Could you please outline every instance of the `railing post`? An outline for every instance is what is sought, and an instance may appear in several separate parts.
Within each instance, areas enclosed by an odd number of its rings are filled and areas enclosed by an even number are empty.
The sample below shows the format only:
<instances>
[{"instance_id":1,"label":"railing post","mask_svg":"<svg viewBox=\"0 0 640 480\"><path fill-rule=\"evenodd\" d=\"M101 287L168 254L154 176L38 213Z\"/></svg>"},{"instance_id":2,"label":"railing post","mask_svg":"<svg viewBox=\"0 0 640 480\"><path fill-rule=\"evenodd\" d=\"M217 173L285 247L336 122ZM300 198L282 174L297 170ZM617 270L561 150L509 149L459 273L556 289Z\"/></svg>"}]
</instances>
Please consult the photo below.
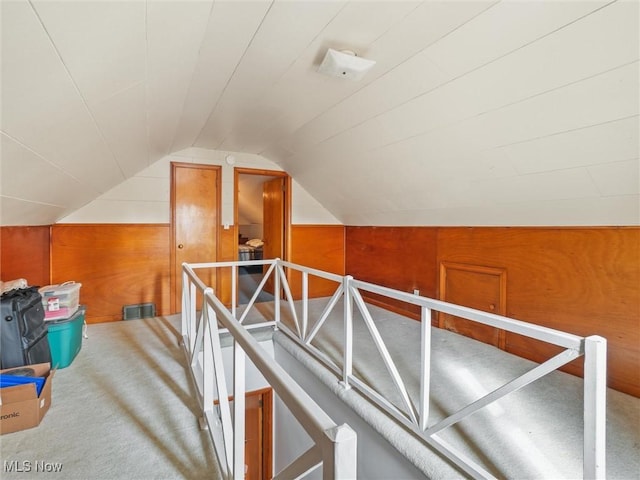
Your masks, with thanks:
<instances>
[{"instance_id":1,"label":"railing post","mask_svg":"<svg viewBox=\"0 0 640 480\"><path fill-rule=\"evenodd\" d=\"M190 331L189 333L187 329L188 323L188 317L187 317L189 309L187 292L188 292L187 286L189 285L188 277L186 272L183 267L181 274L182 281L181 310L181 326L182 330L181 333L184 338L185 335L190 336Z\"/></svg>"},{"instance_id":2,"label":"railing post","mask_svg":"<svg viewBox=\"0 0 640 480\"><path fill-rule=\"evenodd\" d=\"M189 284L189 291L188 293L189 297L188 304L189 302L188 320L189 324L188 328L189 332L189 350L191 354L194 351L197 334L196 319L196 285L190 281Z\"/></svg>"},{"instance_id":3,"label":"railing post","mask_svg":"<svg viewBox=\"0 0 640 480\"><path fill-rule=\"evenodd\" d=\"M421 309L421 365L420 388L420 400L419 423L421 429L424 430L427 428L430 406L430 371L431 349L431 309L423 306Z\"/></svg>"},{"instance_id":4,"label":"railing post","mask_svg":"<svg viewBox=\"0 0 640 480\"><path fill-rule=\"evenodd\" d=\"M357 436L354 430L346 424L327 429L325 432L328 441L323 448L323 480L353 480L357 478Z\"/></svg>"},{"instance_id":5,"label":"railing post","mask_svg":"<svg viewBox=\"0 0 640 480\"><path fill-rule=\"evenodd\" d=\"M308 326L308 272L302 272L302 313L301 338L303 341L306 339Z\"/></svg>"},{"instance_id":6,"label":"railing post","mask_svg":"<svg viewBox=\"0 0 640 480\"><path fill-rule=\"evenodd\" d=\"M591 336L584 339L584 438L583 475L584 479L604 479L606 475L606 387L606 358L607 350L605 338L598 336Z\"/></svg>"},{"instance_id":7,"label":"railing post","mask_svg":"<svg viewBox=\"0 0 640 480\"><path fill-rule=\"evenodd\" d=\"M274 302L275 318L276 326L280 324L280 282L279 269L278 267L282 261L277 257L275 267L273 271L274 279Z\"/></svg>"},{"instance_id":8,"label":"railing post","mask_svg":"<svg viewBox=\"0 0 640 480\"><path fill-rule=\"evenodd\" d=\"M212 331L210 315L214 317L212 321L216 321L214 313L204 300L203 309L203 349L202 366L203 388L202 392L203 400L203 413L206 417L207 412L213 412L215 391L214 384L214 375L219 372L215 372L214 347L212 338L216 333Z\"/></svg>"},{"instance_id":9,"label":"railing post","mask_svg":"<svg viewBox=\"0 0 640 480\"><path fill-rule=\"evenodd\" d=\"M237 299L238 294L237 291L237 272L239 266L235 265L231 267L231 300L232 316L236 319Z\"/></svg>"},{"instance_id":10,"label":"railing post","mask_svg":"<svg viewBox=\"0 0 640 480\"><path fill-rule=\"evenodd\" d=\"M241 346L234 340L233 344L234 362L233 368L234 382L234 419L233 438L234 442L233 449L233 479L243 479L245 475L244 467L245 463L244 455L245 439L245 353Z\"/></svg>"},{"instance_id":11,"label":"railing post","mask_svg":"<svg viewBox=\"0 0 640 480\"><path fill-rule=\"evenodd\" d=\"M353 352L353 305L351 289L351 285L353 277L348 275L344 277L343 282L344 319L344 354L343 377L342 384L346 389L350 389L349 379L352 374Z\"/></svg>"}]
</instances>

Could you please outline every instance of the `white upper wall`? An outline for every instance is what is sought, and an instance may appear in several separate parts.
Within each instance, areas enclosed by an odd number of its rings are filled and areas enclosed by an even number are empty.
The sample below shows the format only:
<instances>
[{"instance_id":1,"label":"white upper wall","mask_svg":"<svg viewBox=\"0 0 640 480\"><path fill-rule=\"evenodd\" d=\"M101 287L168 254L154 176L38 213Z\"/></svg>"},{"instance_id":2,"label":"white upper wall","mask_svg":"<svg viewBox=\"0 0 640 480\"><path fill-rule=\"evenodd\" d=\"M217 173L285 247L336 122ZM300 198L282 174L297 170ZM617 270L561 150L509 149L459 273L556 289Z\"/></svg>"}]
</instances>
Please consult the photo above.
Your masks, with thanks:
<instances>
[{"instance_id":1,"label":"white upper wall","mask_svg":"<svg viewBox=\"0 0 640 480\"><path fill-rule=\"evenodd\" d=\"M136 175L123 182L80 209L61 219L58 223L170 223L170 180L171 162L218 165L222 166L221 216L223 225L234 225L234 167L262 169L281 171L279 166L259 155L208 150L200 148L190 148L163 158ZM325 209L298 184L294 180L292 194L292 224L339 224L338 220ZM224 159L229 155L233 155L236 163L232 166L228 165Z\"/></svg>"}]
</instances>

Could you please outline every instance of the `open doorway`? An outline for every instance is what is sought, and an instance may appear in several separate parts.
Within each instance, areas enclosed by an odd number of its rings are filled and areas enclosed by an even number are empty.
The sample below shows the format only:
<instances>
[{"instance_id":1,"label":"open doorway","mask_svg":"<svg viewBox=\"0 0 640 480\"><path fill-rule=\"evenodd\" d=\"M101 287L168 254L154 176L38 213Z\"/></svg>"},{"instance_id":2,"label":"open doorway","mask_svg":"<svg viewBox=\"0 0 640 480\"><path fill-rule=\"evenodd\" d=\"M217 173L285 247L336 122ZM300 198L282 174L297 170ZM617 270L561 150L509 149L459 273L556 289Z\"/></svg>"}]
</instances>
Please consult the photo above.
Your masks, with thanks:
<instances>
[{"instance_id":1,"label":"open doorway","mask_svg":"<svg viewBox=\"0 0 640 480\"><path fill-rule=\"evenodd\" d=\"M235 223L238 242L237 260L257 260L277 258L287 259L290 223L290 177L284 172L258 169L236 168L234 172L235 216ZM263 268L258 265L239 268L238 283L238 304L247 303L263 274ZM273 293L273 287L269 282L265 288L266 293L257 299L261 302L270 300L268 292Z\"/></svg>"}]
</instances>

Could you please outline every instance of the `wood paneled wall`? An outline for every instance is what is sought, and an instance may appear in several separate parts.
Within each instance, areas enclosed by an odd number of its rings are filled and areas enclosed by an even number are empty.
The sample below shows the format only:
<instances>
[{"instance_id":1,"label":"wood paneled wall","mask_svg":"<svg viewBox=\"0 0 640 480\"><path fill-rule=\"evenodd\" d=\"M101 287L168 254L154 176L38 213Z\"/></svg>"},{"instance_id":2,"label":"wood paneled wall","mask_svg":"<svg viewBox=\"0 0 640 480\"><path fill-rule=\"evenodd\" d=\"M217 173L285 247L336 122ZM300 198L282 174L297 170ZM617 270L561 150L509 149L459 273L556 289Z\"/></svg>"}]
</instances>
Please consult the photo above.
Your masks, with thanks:
<instances>
[{"instance_id":1,"label":"wood paneled wall","mask_svg":"<svg viewBox=\"0 0 640 480\"><path fill-rule=\"evenodd\" d=\"M437 284L437 266L436 261L437 239L437 228L397 227L346 227L346 274L361 280L407 292L412 292L417 289L422 296L435 297ZM415 306L387 299L381 299L374 295L367 295L367 300L418 320L420 311Z\"/></svg>"},{"instance_id":2,"label":"wood paneled wall","mask_svg":"<svg viewBox=\"0 0 640 480\"><path fill-rule=\"evenodd\" d=\"M170 302L169 287L170 264L169 245L170 225L124 224L93 224L65 225L60 224L52 226L52 251L51 274L53 284L71 280L82 283L79 301L87 306L87 319L88 323L122 320L122 307L126 305L151 302L155 303L158 315L168 314Z\"/></svg>"},{"instance_id":3,"label":"wood paneled wall","mask_svg":"<svg viewBox=\"0 0 640 480\"><path fill-rule=\"evenodd\" d=\"M611 387L640 397L640 228L524 228L346 227L346 272L359 278L410 292L416 284L424 295L438 298L441 294L437 288L440 266L444 263L493 268L506 271L506 308L507 316L581 335L600 335L608 339L608 382ZM510 352L537 361L547 359L555 350L548 345L507 333L504 348ZM581 361L575 361L565 370L581 375ZM424 245L421 251L416 244Z\"/></svg>"},{"instance_id":4,"label":"wood paneled wall","mask_svg":"<svg viewBox=\"0 0 640 480\"><path fill-rule=\"evenodd\" d=\"M29 285L44 286L50 284L50 226L27 226L25 227L0 227L0 279L8 281L20 278L26 279Z\"/></svg>"},{"instance_id":5,"label":"wood paneled wall","mask_svg":"<svg viewBox=\"0 0 640 480\"><path fill-rule=\"evenodd\" d=\"M226 229L220 228L219 233L219 245L217 261L238 261L238 242L237 227L232 229ZM221 301L227 305L231 304L231 268L220 268L218 272L217 282L219 286L218 294Z\"/></svg>"},{"instance_id":6,"label":"wood paneled wall","mask_svg":"<svg viewBox=\"0 0 640 480\"><path fill-rule=\"evenodd\" d=\"M583 336L600 335L608 339L608 382L612 387L640 397L640 228L449 228L439 230L438 260L505 268L507 272L507 316ZM506 351L537 361L547 358L558 349L514 334L506 333ZM577 375L582 373L582 361L575 361L565 369Z\"/></svg>"},{"instance_id":7,"label":"wood paneled wall","mask_svg":"<svg viewBox=\"0 0 640 480\"><path fill-rule=\"evenodd\" d=\"M345 227L341 225L291 225L291 248L289 257L291 262L344 276L345 266L345 252L344 248L345 236ZM314 276L309 276L309 297L331 296L337 288L337 283ZM300 298L302 289L301 274L297 272L290 272L289 281L294 298Z\"/></svg>"},{"instance_id":8,"label":"wood paneled wall","mask_svg":"<svg viewBox=\"0 0 640 480\"><path fill-rule=\"evenodd\" d=\"M551 228L355 227L332 225L292 225L289 258L293 262L410 292L417 288L425 296L440 298L441 265L477 271L478 267L505 271L506 280L505 299L507 316L581 335L600 335L608 339L608 382L611 387L640 397L640 228ZM160 315L169 314L169 261L170 225L105 225L83 224L34 227L0 227L1 255L0 273L3 280L25 278L34 286L73 280L82 283L81 302L88 306L88 322L112 321L122 319L122 305L154 302ZM503 338L506 351L537 361L547 359L555 350L548 345L507 333ZM236 254L237 233L221 230L219 260L233 260ZM335 289L335 283L311 279L310 287L311 296L331 295ZM389 304L385 299L371 298L374 302L414 318L418 317L418 311L403 303ZM292 275L292 293L299 298L301 290L300 276ZM581 361L567 366L567 371L581 375ZM222 291L230 290L228 274L219 279ZM464 288L452 292L464 296Z\"/></svg>"}]
</instances>

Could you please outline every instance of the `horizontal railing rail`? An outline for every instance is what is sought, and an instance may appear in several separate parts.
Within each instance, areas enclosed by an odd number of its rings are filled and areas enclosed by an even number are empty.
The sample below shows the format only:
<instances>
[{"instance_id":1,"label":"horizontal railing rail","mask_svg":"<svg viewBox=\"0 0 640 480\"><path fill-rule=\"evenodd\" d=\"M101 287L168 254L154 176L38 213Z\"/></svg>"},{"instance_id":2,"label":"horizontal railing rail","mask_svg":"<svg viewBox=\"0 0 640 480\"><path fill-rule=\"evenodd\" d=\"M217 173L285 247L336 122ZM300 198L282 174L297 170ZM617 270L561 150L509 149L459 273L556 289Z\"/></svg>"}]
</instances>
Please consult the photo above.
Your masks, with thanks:
<instances>
[{"instance_id":1,"label":"horizontal railing rail","mask_svg":"<svg viewBox=\"0 0 640 480\"><path fill-rule=\"evenodd\" d=\"M605 478L606 339L597 336L583 337L509 318L357 280L350 276L342 276L276 259L265 261L274 279L274 292L282 292L274 297L274 319L275 325L335 373L345 388L354 388L416 434L472 478L495 478L487 469L441 437L442 432L483 408L537 380L579 357L584 357L584 437L583 478ZM465 406L447 417L429 424L431 377L431 318L433 312L445 313L561 347L562 351L524 374ZM403 378L382 337L368 305L363 298L363 291L417 306L420 310L421 335L419 385L419 399L412 398ZM396 405L353 372L353 331L354 307L358 311L382 359L400 398L400 405ZM312 343L341 300L344 320L342 364L338 364L331 356ZM337 283L336 288L319 317L312 320L309 316L309 276L314 276ZM301 292L299 300L293 298L285 269L290 273L296 271L301 274ZM284 300L289 305L288 325L281 316L281 304ZM264 285L263 280L243 314L243 320ZM244 262L221 262L211 265L235 268ZM234 292L231 311L236 313ZM295 304L302 308L299 316Z\"/></svg>"}]
</instances>

